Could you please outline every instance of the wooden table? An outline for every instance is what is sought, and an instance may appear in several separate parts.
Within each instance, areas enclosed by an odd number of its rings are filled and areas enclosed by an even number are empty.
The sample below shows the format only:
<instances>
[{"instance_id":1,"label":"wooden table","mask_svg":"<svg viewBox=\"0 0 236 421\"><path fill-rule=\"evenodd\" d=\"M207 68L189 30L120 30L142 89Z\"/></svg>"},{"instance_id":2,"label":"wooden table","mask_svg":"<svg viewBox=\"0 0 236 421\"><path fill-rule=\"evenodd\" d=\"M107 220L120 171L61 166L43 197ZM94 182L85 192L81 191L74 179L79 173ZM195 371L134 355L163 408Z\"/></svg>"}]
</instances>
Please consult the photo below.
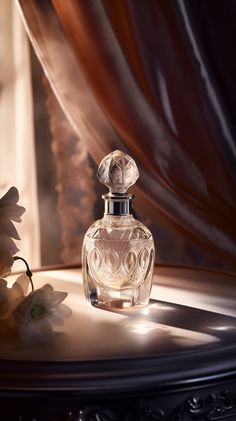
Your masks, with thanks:
<instances>
[{"instance_id":1,"label":"wooden table","mask_svg":"<svg viewBox=\"0 0 236 421\"><path fill-rule=\"evenodd\" d=\"M210 420L236 420L236 275L213 271L172 267L158 267L156 272L149 306L141 310L129 310L117 313L95 308L85 301L80 269L57 269L34 273L35 288L50 283L57 290L67 291L69 294L65 302L73 309L73 316L57 331L51 343L34 346L24 345L15 337L7 336L1 338L0 355L0 420L31 420L123 421L156 420L167 421ZM16 276L12 275L9 279L13 282Z\"/></svg>"}]
</instances>

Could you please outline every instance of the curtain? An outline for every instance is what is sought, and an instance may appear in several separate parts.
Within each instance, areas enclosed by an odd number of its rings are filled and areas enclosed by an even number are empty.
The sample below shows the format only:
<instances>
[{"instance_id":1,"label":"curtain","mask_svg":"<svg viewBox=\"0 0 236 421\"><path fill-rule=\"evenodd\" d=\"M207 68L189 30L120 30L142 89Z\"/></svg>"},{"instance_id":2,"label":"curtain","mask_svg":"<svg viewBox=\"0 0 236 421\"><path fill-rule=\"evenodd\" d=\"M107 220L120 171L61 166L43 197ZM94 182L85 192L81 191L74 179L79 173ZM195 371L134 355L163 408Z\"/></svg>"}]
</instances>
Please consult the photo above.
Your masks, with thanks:
<instances>
[{"instance_id":1,"label":"curtain","mask_svg":"<svg viewBox=\"0 0 236 421\"><path fill-rule=\"evenodd\" d=\"M24 21L33 45L60 104L92 157L97 163L108 153L115 149L122 149L135 158L142 174L135 190L137 208L157 222L197 244L227 264L229 268L236 270L236 226L235 219L236 197L235 177L236 167L236 147L233 135L234 128L232 118L225 100L228 83L219 83L221 77L227 81L228 74L210 60L212 37L208 36L207 41L201 36L205 22L197 18L205 14L196 3L185 0L66 0L18 0ZM218 2L228 17L235 15L235 3L229 0L226 7L224 1ZM205 23L218 33L221 27L214 19L214 14L209 13L209 19ZM214 8L215 2L209 1L208 6ZM233 25L227 29L233 31Z\"/></svg>"},{"instance_id":2,"label":"curtain","mask_svg":"<svg viewBox=\"0 0 236 421\"><path fill-rule=\"evenodd\" d=\"M17 9L14 2L7 0L1 0L0 5L0 98L0 192L2 197L11 186L16 186L19 191L20 197L20 204L26 208L26 212L23 217L21 223L17 228L22 241L17 241L17 245L19 252L29 263L31 267L38 267L40 264L40 240L39 235L37 191L35 157L32 100L31 77L28 38Z\"/></svg>"},{"instance_id":3,"label":"curtain","mask_svg":"<svg viewBox=\"0 0 236 421\"><path fill-rule=\"evenodd\" d=\"M47 96L47 109L50 120L50 129L52 137L51 147L56 169L57 177L56 189L58 194L57 209L59 217L61 232L61 251L60 256L62 264L81 264L81 252L84 235L88 228L94 221L95 217L94 212L94 207L96 202L96 198L93 173L88 156L88 152L86 146L76 134L61 108L46 78L44 80L44 86ZM55 246L55 242L59 239L54 237L47 252L49 260L51 257L51 248ZM46 212L44 223L44 227L49 225L50 213ZM48 242L48 229L45 235L45 243ZM45 197L45 192L41 195Z\"/></svg>"}]
</instances>

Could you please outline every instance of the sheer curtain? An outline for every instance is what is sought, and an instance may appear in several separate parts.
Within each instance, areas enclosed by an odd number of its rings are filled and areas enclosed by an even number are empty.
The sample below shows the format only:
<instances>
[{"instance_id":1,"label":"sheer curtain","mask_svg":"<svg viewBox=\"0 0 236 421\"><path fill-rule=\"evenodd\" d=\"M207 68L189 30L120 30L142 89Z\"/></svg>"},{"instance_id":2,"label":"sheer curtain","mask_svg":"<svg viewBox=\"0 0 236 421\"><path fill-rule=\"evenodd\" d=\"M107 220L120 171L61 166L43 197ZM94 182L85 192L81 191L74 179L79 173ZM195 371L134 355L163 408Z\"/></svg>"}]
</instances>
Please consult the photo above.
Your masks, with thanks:
<instances>
[{"instance_id":1,"label":"sheer curtain","mask_svg":"<svg viewBox=\"0 0 236 421\"><path fill-rule=\"evenodd\" d=\"M0 74L1 91L0 94L0 155L1 159L0 170L0 188L2 196L13 184L18 188L20 196L20 204L26 208L26 212L22 219L22 223L18 225L17 229L22 240L17 245L22 256L28 261L31 267L38 267L40 264L40 247L38 217L36 175L32 105L31 76L30 70L29 47L28 39L18 11L14 2L6 0L1 0L0 5L0 59L1 63Z\"/></svg>"},{"instance_id":2,"label":"sheer curtain","mask_svg":"<svg viewBox=\"0 0 236 421\"><path fill-rule=\"evenodd\" d=\"M141 171L141 179L136 189L138 209L150 216L153 223L157 222L195 243L227 264L229 268L236 269L236 226L235 221L236 199L235 174L236 152L229 115L222 99L222 92L215 78L202 43L198 35L198 27L194 21L190 2L182 0L171 1L161 0L88 0L49 0L36 1L18 0L29 35L47 76L65 112L94 160L98 162L107 153L117 148L127 151L136 159Z\"/></svg>"}]
</instances>

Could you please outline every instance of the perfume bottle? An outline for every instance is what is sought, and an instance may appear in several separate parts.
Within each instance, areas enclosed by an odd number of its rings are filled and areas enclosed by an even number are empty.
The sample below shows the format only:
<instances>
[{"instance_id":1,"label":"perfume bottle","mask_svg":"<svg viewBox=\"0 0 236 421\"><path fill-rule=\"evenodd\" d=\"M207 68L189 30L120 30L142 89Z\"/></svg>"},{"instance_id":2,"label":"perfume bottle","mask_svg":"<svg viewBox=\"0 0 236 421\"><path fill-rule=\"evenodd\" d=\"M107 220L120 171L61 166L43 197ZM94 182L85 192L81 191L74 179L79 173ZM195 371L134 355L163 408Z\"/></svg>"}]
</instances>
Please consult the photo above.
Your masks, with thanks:
<instances>
[{"instance_id":1,"label":"perfume bottle","mask_svg":"<svg viewBox=\"0 0 236 421\"><path fill-rule=\"evenodd\" d=\"M105 209L103 218L93 223L85 235L82 252L82 263L83 279L85 295L92 305L107 308L119 309L136 306L143 306L148 304L151 290L154 260L154 244L152 234L144 225L133 217L131 204L133 195L127 193L128 188L136 182L139 176L138 170L135 161L128 155L118 150L106 156L100 163L97 174L100 182L109 188L109 193L102 196L105 201Z\"/></svg>"}]
</instances>

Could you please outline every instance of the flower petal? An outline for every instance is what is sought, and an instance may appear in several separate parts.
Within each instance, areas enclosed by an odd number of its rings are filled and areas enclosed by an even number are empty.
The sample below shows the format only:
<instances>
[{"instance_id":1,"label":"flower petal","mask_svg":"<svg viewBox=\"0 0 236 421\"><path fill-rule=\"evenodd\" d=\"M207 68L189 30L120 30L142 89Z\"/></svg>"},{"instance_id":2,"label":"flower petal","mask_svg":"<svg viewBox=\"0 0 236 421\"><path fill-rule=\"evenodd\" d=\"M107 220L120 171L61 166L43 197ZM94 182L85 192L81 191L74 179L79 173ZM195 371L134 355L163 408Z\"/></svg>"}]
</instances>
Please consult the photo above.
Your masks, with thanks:
<instances>
[{"instance_id":1,"label":"flower petal","mask_svg":"<svg viewBox=\"0 0 236 421\"><path fill-rule=\"evenodd\" d=\"M50 312L50 301L49 304L45 297L48 291L54 289L49 285L47 284L42 287L30 293L17 307L13 313L13 316L16 322L20 324L23 324L27 322L32 319L30 313L32 309L35 305L39 305L44 307L47 311L44 313L47 314Z\"/></svg>"},{"instance_id":2,"label":"flower petal","mask_svg":"<svg viewBox=\"0 0 236 421\"><path fill-rule=\"evenodd\" d=\"M24 291L20 284L16 282L14 283L12 288L8 288L7 285L6 281L2 279L0 279L0 318L2 318L9 317L11 314L15 309L21 303L24 298Z\"/></svg>"},{"instance_id":3,"label":"flower petal","mask_svg":"<svg viewBox=\"0 0 236 421\"><path fill-rule=\"evenodd\" d=\"M19 195L18 191L15 187L11 187L8 191L0 200L0 216L5 217L3 218L11 219L17 222L21 221L20 216L25 212L25 208L21 206L17 205L17 203L19 199Z\"/></svg>"},{"instance_id":4,"label":"flower petal","mask_svg":"<svg viewBox=\"0 0 236 421\"><path fill-rule=\"evenodd\" d=\"M23 340L27 342L41 342L47 340L50 335L51 337L53 330L53 326L58 325L63 325L65 318L69 317L72 313L71 309L67 306L59 303L67 296L67 292L54 291L52 286L48 283L42 287L30 293L15 309L12 314L15 321L19 326L20 335ZM16 289L21 287L15 285Z\"/></svg>"},{"instance_id":5,"label":"flower petal","mask_svg":"<svg viewBox=\"0 0 236 421\"><path fill-rule=\"evenodd\" d=\"M66 298L68 294L67 292L57 291L53 291L51 299L51 303L54 305L56 305L60 303Z\"/></svg>"},{"instance_id":6,"label":"flower petal","mask_svg":"<svg viewBox=\"0 0 236 421\"><path fill-rule=\"evenodd\" d=\"M38 291L37 292L37 294L40 294L43 298L44 302L46 302L51 305L56 305L60 303L67 297L68 293L66 292L58 291L54 291L53 287L49 284L45 284L44 286L34 292Z\"/></svg>"},{"instance_id":7,"label":"flower petal","mask_svg":"<svg viewBox=\"0 0 236 421\"><path fill-rule=\"evenodd\" d=\"M7 205L5 206L0 208L0 214L2 217L10 219L16 222L20 222L21 220L21 215L25 212L25 208L21 206L17 205Z\"/></svg>"},{"instance_id":8,"label":"flower petal","mask_svg":"<svg viewBox=\"0 0 236 421\"><path fill-rule=\"evenodd\" d=\"M3 252L0 247L0 275L1 277L5 277L11 272L11 268L14 262L14 260L11 254L9 253Z\"/></svg>"},{"instance_id":9,"label":"flower petal","mask_svg":"<svg viewBox=\"0 0 236 421\"><path fill-rule=\"evenodd\" d=\"M23 296L27 294L29 283L29 279L26 274L23 274L19 276L13 285L13 287L11 288L18 290L21 295Z\"/></svg>"},{"instance_id":10,"label":"flower petal","mask_svg":"<svg viewBox=\"0 0 236 421\"><path fill-rule=\"evenodd\" d=\"M51 309L50 318L51 321L53 325L64 325L64 320L72 315L72 311L68 306L63 304L59 304Z\"/></svg>"},{"instance_id":11,"label":"flower petal","mask_svg":"<svg viewBox=\"0 0 236 421\"><path fill-rule=\"evenodd\" d=\"M57 310L60 311L61 314L63 314L64 319L70 317L72 315L72 311L70 307L64 304L60 304L57 306Z\"/></svg>"},{"instance_id":12,"label":"flower petal","mask_svg":"<svg viewBox=\"0 0 236 421\"><path fill-rule=\"evenodd\" d=\"M4 234L13 238L20 240L20 238L16 229L14 225L11 221L10 219L4 218L0 216L0 234Z\"/></svg>"},{"instance_id":13,"label":"flower petal","mask_svg":"<svg viewBox=\"0 0 236 421\"><path fill-rule=\"evenodd\" d=\"M0 207L7 204L16 204L18 202L19 198L19 194L17 188L13 186L7 192L0 200Z\"/></svg>"},{"instance_id":14,"label":"flower petal","mask_svg":"<svg viewBox=\"0 0 236 421\"><path fill-rule=\"evenodd\" d=\"M13 240L9 237L5 235L0 235L0 261L2 257L1 255L2 253L7 256L9 255L10 256L14 255L18 250Z\"/></svg>"},{"instance_id":15,"label":"flower petal","mask_svg":"<svg viewBox=\"0 0 236 421\"><path fill-rule=\"evenodd\" d=\"M47 341L52 337L53 331L52 326L49 320L48 319L45 319L37 321L32 321L28 323L23 324L19 326L19 333L22 340L27 343L42 343Z\"/></svg>"},{"instance_id":16,"label":"flower petal","mask_svg":"<svg viewBox=\"0 0 236 421\"><path fill-rule=\"evenodd\" d=\"M53 291L53 287L49 284L45 284L44 286L39 289L38 290L38 291L41 290L45 293L51 293Z\"/></svg>"},{"instance_id":17,"label":"flower petal","mask_svg":"<svg viewBox=\"0 0 236 421\"><path fill-rule=\"evenodd\" d=\"M14 319L18 324L22 324L26 323L29 318L30 311L32 307L33 303L33 299L30 293L23 301L19 303L19 304L15 309L12 314Z\"/></svg>"},{"instance_id":18,"label":"flower petal","mask_svg":"<svg viewBox=\"0 0 236 421\"><path fill-rule=\"evenodd\" d=\"M53 309L50 314L50 320L53 326L60 326L64 325L64 318L62 314L54 309Z\"/></svg>"}]
</instances>

